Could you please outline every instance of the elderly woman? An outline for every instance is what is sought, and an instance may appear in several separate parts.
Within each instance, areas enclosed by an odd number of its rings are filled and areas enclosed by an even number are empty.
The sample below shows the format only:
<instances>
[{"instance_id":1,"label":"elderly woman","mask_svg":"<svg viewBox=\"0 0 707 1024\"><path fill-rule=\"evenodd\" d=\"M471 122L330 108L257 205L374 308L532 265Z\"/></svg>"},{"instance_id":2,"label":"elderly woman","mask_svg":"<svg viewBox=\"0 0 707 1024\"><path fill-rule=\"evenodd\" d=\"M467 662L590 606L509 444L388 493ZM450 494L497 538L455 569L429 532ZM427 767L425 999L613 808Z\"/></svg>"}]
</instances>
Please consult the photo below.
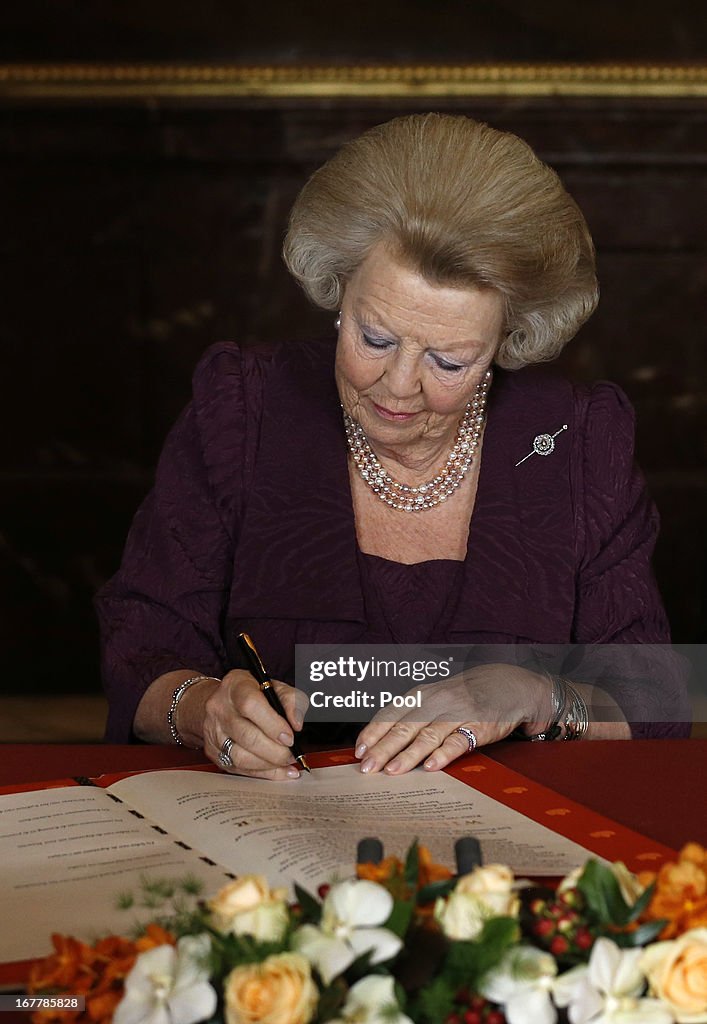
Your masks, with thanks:
<instances>
[{"instance_id":1,"label":"elderly woman","mask_svg":"<svg viewBox=\"0 0 707 1024\"><path fill-rule=\"evenodd\" d=\"M98 597L104 640L104 673L111 704L108 739L182 743L203 749L215 763L229 737L230 772L278 780L299 776L289 748L303 718L292 684L295 643L615 644L666 643L670 634L649 565L657 527L656 515L633 463L633 414L624 394L611 384L577 388L533 364L554 358L596 307L597 294L592 243L583 216L554 173L519 139L466 118L431 114L399 118L353 140L311 178L295 203L285 244L286 264L314 303L334 312L338 343L285 344L265 350L220 343L207 352L195 372L193 400L170 433L160 461L154 489L135 518L121 570ZM630 723L610 694L582 681L565 682L529 668L491 663L424 688L422 713L401 712L366 724L355 741L362 771L402 774L419 764L436 771L473 747L516 735L592 739L652 734L650 724ZM252 676L239 667L236 636L251 632L276 683L287 719L272 710ZM662 732L684 734L678 723Z\"/></svg>"}]
</instances>

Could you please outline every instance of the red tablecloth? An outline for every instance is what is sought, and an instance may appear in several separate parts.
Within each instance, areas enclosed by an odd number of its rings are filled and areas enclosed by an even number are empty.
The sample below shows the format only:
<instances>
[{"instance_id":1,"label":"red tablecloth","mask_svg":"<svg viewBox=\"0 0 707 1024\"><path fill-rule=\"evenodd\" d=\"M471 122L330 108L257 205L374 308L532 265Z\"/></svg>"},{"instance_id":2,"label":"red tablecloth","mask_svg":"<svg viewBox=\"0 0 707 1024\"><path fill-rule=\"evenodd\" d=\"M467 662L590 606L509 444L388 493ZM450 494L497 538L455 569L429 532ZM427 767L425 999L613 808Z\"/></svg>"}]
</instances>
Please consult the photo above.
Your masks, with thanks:
<instances>
[{"instance_id":1,"label":"red tablecloth","mask_svg":"<svg viewBox=\"0 0 707 1024\"><path fill-rule=\"evenodd\" d=\"M534 744L506 742L484 749L484 753L536 781L650 837L677 849L690 838L707 845L707 815L705 811L704 781L707 776L707 739ZM0 787L80 775L95 776L104 773L195 764L203 760L199 753L174 747L134 746L4 744L0 749Z\"/></svg>"}]
</instances>

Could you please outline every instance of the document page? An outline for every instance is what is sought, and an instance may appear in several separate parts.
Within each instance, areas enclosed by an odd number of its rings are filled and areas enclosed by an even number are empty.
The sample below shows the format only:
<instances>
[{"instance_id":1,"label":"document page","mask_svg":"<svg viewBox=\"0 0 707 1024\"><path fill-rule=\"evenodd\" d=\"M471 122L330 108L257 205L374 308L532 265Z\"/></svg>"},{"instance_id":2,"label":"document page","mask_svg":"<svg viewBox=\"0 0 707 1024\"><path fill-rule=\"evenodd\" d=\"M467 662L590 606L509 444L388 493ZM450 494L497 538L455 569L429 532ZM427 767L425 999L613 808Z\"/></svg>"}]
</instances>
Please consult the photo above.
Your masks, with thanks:
<instances>
[{"instance_id":1,"label":"document page","mask_svg":"<svg viewBox=\"0 0 707 1024\"><path fill-rule=\"evenodd\" d=\"M196 854L179 846L103 791L94 787L77 786L2 796L0 800L0 863L2 867L0 904L3 926L0 930L0 963L28 959L51 953L51 932L61 932L89 941L109 933L128 934L138 919L149 921L155 911L133 909L126 911L117 910L117 896L127 891L139 895L141 877L180 878L193 874L201 879L206 894L215 891L228 880L223 870L206 864Z\"/></svg>"},{"instance_id":2,"label":"document page","mask_svg":"<svg viewBox=\"0 0 707 1024\"><path fill-rule=\"evenodd\" d=\"M174 770L136 775L116 783L109 788L151 819L234 873L265 873L272 885L290 885L295 881L308 888L352 874L358 840L375 836L383 842L385 853L403 856L414 838L428 847L436 860L454 869L453 842L469 834L480 840L485 863L508 863L518 874L561 875L582 864L591 852L442 772L431 774L418 770L399 777L361 774L356 764L316 769L296 782L276 783L233 776Z\"/></svg>"}]
</instances>

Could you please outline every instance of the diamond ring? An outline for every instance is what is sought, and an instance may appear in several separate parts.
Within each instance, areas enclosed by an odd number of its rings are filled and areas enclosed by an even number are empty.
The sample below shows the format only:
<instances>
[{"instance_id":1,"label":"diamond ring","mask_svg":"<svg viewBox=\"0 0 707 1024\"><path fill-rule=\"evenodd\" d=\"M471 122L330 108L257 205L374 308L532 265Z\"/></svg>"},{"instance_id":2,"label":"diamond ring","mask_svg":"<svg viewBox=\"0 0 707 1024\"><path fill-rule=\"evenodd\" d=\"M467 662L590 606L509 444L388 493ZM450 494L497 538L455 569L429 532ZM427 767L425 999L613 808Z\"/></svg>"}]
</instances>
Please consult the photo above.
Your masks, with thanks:
<instances>
[{"instance_id":1,"label":"diamond ring","mask_svg":"<svg viewBox=\"0 0 707 1024\"><path fill-rule=\"evenodd\" d=\"M454 731L464 736L468 743L468 752L471 753L477 748L477 738L473 731L465 727L459 727Z\"/></svg>"},{"instance_id":2,"label":"diamond ring","mask_svg":"<svg viewBox=\"0 0 707 1024\"><path fill-rule=\"evenodd\" d=\"M234 744L234 742L228 735L223 743L218 756L218 761L221 766L225 768L233 767L233 762L230 756L230 751Z\"/></svg>"}]
</instances>

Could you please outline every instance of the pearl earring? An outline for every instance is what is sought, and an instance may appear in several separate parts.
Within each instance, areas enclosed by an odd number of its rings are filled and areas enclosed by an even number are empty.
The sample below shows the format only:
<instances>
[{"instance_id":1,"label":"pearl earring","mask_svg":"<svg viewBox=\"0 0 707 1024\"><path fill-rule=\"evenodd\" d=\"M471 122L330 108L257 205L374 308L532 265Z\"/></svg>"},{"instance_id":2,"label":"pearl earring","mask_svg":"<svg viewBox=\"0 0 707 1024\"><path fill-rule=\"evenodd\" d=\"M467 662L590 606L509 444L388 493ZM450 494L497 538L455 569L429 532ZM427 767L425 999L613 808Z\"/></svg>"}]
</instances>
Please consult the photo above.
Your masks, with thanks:
<instances>
[{"instance_id":1,"label":"pearl earring","mask_svg":"<svg viewBox=\"0 0 707 1024\"><path fill-rule=\"evenodd\" d=\"M335 328L339 331L341 324L341 313L340 311L334 323Z\"/></svg>"}]
</instances>

